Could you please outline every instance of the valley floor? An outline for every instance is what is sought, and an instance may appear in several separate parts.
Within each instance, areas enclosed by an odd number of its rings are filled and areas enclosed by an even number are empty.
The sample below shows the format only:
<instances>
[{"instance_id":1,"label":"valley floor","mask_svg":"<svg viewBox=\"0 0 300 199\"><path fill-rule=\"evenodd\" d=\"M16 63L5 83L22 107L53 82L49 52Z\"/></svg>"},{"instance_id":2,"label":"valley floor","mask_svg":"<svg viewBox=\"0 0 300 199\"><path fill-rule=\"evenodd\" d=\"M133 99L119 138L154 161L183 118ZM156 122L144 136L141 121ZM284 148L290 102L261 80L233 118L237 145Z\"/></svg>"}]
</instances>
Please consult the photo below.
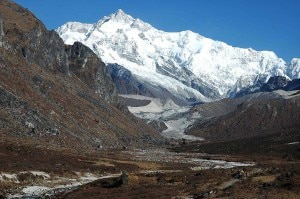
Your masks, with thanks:
<instances>
[{"instance_id":1,"label":"valley floor","mask_svg":"<svg viewBox=\"0 0 300 199\"><path fill-rule=\"evenodd\" d=\"M287 136L282 135L268 136L263 138L234 141L223 143L212 143L194 142L179 146L173 146L168 149L126 150L120 150L98 151L87 153L72 152L48 149L25 145L15 140L5 139L0 139L0 198L21 198L25 196L29 198L166 198L300 198L300 145L298 141L300 137L299 133Z\"/></svg>"}]
</instances>

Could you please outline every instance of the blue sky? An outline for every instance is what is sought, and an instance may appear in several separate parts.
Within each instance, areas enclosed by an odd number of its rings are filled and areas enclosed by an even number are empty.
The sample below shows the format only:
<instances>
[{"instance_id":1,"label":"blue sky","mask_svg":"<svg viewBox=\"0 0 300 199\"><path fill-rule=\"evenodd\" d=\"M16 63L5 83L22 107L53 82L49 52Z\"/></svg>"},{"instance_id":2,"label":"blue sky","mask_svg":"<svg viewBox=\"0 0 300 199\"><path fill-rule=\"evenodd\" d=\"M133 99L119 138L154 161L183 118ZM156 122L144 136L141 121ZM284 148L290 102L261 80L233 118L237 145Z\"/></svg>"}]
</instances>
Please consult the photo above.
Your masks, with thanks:
<instances>
[{"instance_id":1,"label":"blue sky","mask_svg":"<svg viewBox=\"0 0 300 199\"><path fill-rule=\"evenodd\" d=\"M121 9L135 18L139 18L157 28L166 31L177 31L190 30L198 33L206 37L225 42L233 46L248 48L252 48L256 50L271 50L288 62L294 57L300 58L300 0L89 0L85 1L79 0L14 0L31 11L46 25L48 29L55 29L60 26L69 21L76 21L90 23L94 23L104 16L114 13L117 9Z\"/></svg>"}]
</instances>

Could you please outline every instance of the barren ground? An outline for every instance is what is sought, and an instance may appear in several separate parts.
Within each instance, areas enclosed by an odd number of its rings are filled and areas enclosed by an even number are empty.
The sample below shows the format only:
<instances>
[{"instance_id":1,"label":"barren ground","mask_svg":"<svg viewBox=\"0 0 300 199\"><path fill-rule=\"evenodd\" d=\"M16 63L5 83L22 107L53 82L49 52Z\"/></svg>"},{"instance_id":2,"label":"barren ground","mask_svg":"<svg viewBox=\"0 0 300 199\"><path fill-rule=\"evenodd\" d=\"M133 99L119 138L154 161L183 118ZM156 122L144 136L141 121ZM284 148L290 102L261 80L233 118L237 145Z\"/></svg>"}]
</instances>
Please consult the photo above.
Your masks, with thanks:
<instances>
[{"instance_id":1,"label":"barren ground","mask_svg":"<svg viewBox=\"0 0 300 199\"><path fill-rule=\"evenodd\" d=\"M0 192L3 197L13 198L13 196L35 195L39 193L42 198L47 195L53 198L300 198L300 170L299 151L300 145L295 141L290 143L290 138L285 136L277 136L277 141L270 142L276 137L245 141L237 141L229 143L216 143L212 144L194 143L188 143L183 146L173 146L168 149L124 150L96 151L84 154L74 152L49 150L44 147L37 148L12 139L0 140L0 157L1 161L0 168L1 173L0 182ZM254 142L260 147L250 147ZM300 136L295 133L293 140ZM258 148L264 149L259 152Z\"/></svg>"}]
</instances>

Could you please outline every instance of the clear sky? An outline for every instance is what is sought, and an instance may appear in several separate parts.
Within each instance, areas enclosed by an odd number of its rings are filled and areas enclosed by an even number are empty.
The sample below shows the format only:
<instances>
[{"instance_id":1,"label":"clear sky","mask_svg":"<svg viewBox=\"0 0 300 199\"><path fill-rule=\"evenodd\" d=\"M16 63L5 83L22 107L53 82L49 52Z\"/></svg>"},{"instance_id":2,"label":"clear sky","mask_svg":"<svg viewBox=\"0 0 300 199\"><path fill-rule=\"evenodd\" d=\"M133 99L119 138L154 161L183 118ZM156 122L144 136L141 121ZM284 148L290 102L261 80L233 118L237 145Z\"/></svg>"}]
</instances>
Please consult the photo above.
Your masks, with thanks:
<instances>
[{"instance_id":1,"label":"clear sky","mask_svg":"<svg viewBox=\"0 0 300 199\"><path fill-rule=\"evenodd\" d=\"M90 23L95 23L104 16L108 15L117 11L117 9L121 9L128 14L149 23L156 28L162 30L171 32L176 31L191 30L211 39L222 41L236 47L251 48L258 50L269 50L273 51L280 57L289 62L291 58L295 57L300 58L300 0L85 0L13 0L32 11L39 19L41 19L48 29L55 29L60 26L69 21L74 21Z\"/></svg>"}]
</instances>

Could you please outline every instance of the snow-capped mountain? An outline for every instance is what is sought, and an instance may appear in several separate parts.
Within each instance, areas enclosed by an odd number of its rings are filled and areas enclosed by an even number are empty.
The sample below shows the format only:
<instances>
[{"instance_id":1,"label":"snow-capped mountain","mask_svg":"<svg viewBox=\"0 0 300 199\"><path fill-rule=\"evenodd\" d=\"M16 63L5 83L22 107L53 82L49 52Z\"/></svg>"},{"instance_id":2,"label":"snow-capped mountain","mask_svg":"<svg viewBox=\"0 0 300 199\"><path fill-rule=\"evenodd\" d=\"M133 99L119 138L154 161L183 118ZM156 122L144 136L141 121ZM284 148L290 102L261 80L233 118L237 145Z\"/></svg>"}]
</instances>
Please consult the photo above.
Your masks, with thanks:
<instances>
[{"instance_id":1,"label":"snow-capped mountain","mask_svg":"<svg viewBox=\"0 0 300 199\"><path fill-rule=\"evenodd\" d=\"M123 66L125 71L130 71L136 80L137 80L156 97L162 97L164 91L168 91L168 97L178 102L190 102L215 100L229 95L233 95L243 87L254 84L261 77L265 78L267 82L268 77L277 75L284 76L288 78L298 78L300 65L299 59L293 59L289 65L282 59L277 57L274 52L268 51L256 51L250 48L246 49L233 47L223 42L211 40L191 31L173 32L164 32L153 27L149 24L125 14L122 10L118 10L117 12L103 18L94 24L86 24L75 22L69 22L57 29L57 31L66 44L73 44L76 40L88 46L107 64L118 64L118 66ZM120 71L120 76L125 72Z\"/></svg>"}]
</instances>

